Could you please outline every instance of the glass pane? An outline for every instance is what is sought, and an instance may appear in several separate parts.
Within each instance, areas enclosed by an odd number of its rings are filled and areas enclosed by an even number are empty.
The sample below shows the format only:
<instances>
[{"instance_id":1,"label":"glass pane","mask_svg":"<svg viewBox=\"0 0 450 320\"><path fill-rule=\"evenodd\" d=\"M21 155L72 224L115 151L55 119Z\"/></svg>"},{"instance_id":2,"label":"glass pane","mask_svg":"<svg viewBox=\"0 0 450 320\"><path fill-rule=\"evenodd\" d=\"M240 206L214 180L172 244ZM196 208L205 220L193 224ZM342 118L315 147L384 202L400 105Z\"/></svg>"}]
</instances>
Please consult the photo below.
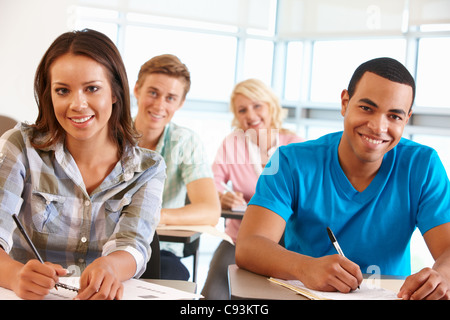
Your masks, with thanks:
<instances>
[{"instance_id":1,"label":"glass pane","mask_svg":"<svg viewBox=\"0 0 450 320\"><path fill-rule=\"evenodd\" d=\"M450 48L450 38L426 38L419 41L419 50L417 70L417 82L416 105L422 106L445 107L450 107L449 91L450 87L448 77L450 73L450 62L449 58Z\"/></svg>"},{"instance_id":2,"label":"glass pane","mask_svg":"<svg viewBox=\"0 0 450 320\"><path fill-rule=\"evenodd\" d=\"M255 78L259 79L269 85L271 84L274 45L272 41L261 40L253 39L247 39L246 42L244 62L244 75L243 73L245 79L251 78Z\"/></svg>"},{"instance_id":3,"label":"glass pane","mask_svg":"<svg viewBox=\"0 0 450 320\"><path fill-rule=\"evenodd\" d=\"M191 99L207 99L219 101L227 101L234 84L237 42L236 37L170 30L130 26L126 30L124 59L129 76L130 86L134 87L141 65L154 56L162 54L174 54L187 66L191 74L191 89L186 98Z\"/></svg>"},{"instance_id":4,"label":"glass pane","mask_svg":"<svg viewBox=\"0 0 450 320\"><path fill-rule=\"evenodd\" d=\"M300 99L301 87L301 83L303 51L303 42L289 42L287 47L286 68L285 89L284 93L284 97L286 100L297 101Z\"/></svg>"},{"instance_id":5,"label":"glass pane","mask_svg":"<svg viewBox=\"0 0 450 320\"><path fill-rule=\"evenodd\" d=\"M402 39L379 39L375 40L359 40L337 41L317 41L314 45L311 95L310 100L317 102L339 103L342 90L347 88L350 79L355 69L362 63L373 58L382 57L391 57L396 59L403 63L405 62L406 41Z\"/></svg>"},{"instance_id":6,"label":"glass pane","mask_svg":"<svg viewBox=\"0 0 450 320\"><path fill-rule=\"evenodd\" d=\"M304 138L308 140L312 140L317 139L327 134L335 132L342 131L343 129L343 125L340 125L336 123L332 124L331 123L327 126L315 126L317 125L311 126L307 126L306 129L306 135Z\"/></svg>"}]
</instances>

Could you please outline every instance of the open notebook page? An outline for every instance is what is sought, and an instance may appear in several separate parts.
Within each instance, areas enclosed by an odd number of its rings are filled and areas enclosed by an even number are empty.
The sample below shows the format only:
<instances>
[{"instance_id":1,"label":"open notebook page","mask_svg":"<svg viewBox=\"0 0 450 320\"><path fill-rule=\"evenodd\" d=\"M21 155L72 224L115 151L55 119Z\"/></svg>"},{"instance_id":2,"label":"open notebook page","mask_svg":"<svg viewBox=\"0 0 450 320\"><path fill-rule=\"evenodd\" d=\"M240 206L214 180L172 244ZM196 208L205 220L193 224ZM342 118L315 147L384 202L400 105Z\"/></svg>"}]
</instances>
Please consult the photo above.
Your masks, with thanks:
<instances>
[{"instance_id":1,"label":"open notebook page","mask_svg":"<svg viewBox=\"0 0 450 320\"><path fill-rule=\"evenodd\" d=\"M198 294L183 291L145 281L136 279L131 279L123 282L124 287L123 300L166 300L197 299L201 298L202 296ZM45 298L45 300L73 300L77 294L76 292L58 287L58 290L52 289L49 294ZM0 287L0 300L21 300L13 291ZM79 277L60 277L60 282L76 287L79 287Z\"/></svg>"},{"instance_id":2,"label":"open notebook page","mask_svg":"<svg viewBox=\"0 0 450 320\"><path fill-rule=\"evenodd\" d=\"M317 300L398 300L397 294L393 291L371 285L364 281L361 283L360 288L349 293L333 292L326 292L309 289L300 281L296 280L285 280L273 278L269 278L269 280L280 285L288 288L310 299Z\"/></svg>"}]
</instances>

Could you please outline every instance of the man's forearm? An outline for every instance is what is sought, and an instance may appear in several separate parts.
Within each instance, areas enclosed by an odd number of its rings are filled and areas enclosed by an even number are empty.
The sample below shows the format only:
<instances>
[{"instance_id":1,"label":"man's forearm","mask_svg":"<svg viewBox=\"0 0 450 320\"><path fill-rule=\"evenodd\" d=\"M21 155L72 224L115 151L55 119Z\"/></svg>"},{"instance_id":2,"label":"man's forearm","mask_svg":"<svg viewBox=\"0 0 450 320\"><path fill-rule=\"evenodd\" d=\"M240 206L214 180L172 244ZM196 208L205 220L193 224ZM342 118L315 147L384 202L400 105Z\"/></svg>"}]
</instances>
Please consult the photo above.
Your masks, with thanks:
<instances>
[{"instance_id":1,"label":"man's forearm","mask_svg":"<svg viewBox=\"0 0 450 320\"><path fill-rule=\"evenodd\" d=\"M439 272L442 276L446 278L449 283L450 283L450 248L449 248L440 255L436 260L433 266L433 269Z\"/></svg>"},{"instance_id":2,"label":"man's forearm","mask_svg":"<svg viewBox=\"0 0 450 320\"><path fill-rule=\"evenodd\" d=\"M307 259L308 257L300 255L291 251L287 250L278 244L266 238L259 236L251 236L246 239L240 239L236 246L236 264L240 267L259 274L280 278L289 279L298 279L299 275L299 267L301 264L300 260L303 258Z\"/></svg>"}]
</instances>

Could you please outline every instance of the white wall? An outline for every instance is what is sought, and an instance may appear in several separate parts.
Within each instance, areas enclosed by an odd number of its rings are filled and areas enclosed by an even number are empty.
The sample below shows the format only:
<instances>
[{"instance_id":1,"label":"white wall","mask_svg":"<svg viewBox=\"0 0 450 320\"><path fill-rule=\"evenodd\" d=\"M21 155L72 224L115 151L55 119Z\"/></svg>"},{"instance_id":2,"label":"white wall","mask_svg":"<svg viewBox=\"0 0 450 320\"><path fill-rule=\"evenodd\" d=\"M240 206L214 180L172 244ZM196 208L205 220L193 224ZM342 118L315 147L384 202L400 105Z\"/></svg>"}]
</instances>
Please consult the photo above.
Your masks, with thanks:
<instances>
[{"instance_id":1,"label":"white wall","mask_svg":"<svg viewBox=\"0 0 450 320\"><path fill-rule=\"evenodd\" d=\"M34 75L41 58L49 46L57 36L71 29L67 22L70 15L71 6L76 0L0 0L0 113L14 118L19 121L35 122L38 112L34 98L33 87Z\"/></svg>"}]
</instances>

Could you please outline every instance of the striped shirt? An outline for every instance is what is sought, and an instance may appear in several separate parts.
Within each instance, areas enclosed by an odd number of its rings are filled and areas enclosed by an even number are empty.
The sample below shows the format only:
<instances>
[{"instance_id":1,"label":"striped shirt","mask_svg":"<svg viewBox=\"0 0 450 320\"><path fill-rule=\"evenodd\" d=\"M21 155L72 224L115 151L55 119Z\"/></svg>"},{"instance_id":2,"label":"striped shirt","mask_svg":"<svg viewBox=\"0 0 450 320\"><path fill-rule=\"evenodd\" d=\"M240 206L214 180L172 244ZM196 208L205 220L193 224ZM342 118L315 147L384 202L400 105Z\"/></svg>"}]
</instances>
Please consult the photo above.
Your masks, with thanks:
<instances>
[{"instance_id":1,"label":"striped shirt","mask_svg":"<svg viewBox=\"0 0 450 320\"><path fill-rule=\"evenodd\" d=\"M21 221L44 261L60 264L66 268L81 273L87 265L99 257L107 255L118 250L125 250L135 258L137 266L135 277L141 275L151 254L150 243L160 219L161 200L165 174L164 160L157 153L137 147L128 146L112 171L91 194L87 193L81 174L74 160L61 141L44 150L37 150L31 146L27 131L31 129L26 125L20 124L0 137L0 244L14 259L23 263L34 257L31 250L16 228L11 215L16 213Z\"/></svg>"},{"instance_id":2,"label":"striped shirt","mask_svg":"<svg viewBox=\"0 0 450 320\"><path fill-rule=\"evenodd\" d=\"M203 178L213 178L211 167L208 163L205 151L200 137L194 132L187 128L179 126L171 122L166 127L157 145L155 151L161 154L166 162L167 170L167 177L164 187L162 208L178 208L185 206L186 194L186 185L193 181Z\"/></svg>"},{"instance_id":3,"label":"striped shirt","mask_svg":"<svg viewBox=\"0 0 450 320\"><path fill-rule=\"evenodd\" d=\"M165 128L155 150L162 155L166 163L167 169L166 174L167 176L164 187L162 208L179 208L185 206L187 190L186 185L193 181L203 178L213 178L211 167L208 163L206 153L200 138L195 132L187 128L179 126L170 122ZM183 245L178 243L165 242L161 242L161 249L170 251L179 256L183 255Z\"/></svg>"}]
</instances>

